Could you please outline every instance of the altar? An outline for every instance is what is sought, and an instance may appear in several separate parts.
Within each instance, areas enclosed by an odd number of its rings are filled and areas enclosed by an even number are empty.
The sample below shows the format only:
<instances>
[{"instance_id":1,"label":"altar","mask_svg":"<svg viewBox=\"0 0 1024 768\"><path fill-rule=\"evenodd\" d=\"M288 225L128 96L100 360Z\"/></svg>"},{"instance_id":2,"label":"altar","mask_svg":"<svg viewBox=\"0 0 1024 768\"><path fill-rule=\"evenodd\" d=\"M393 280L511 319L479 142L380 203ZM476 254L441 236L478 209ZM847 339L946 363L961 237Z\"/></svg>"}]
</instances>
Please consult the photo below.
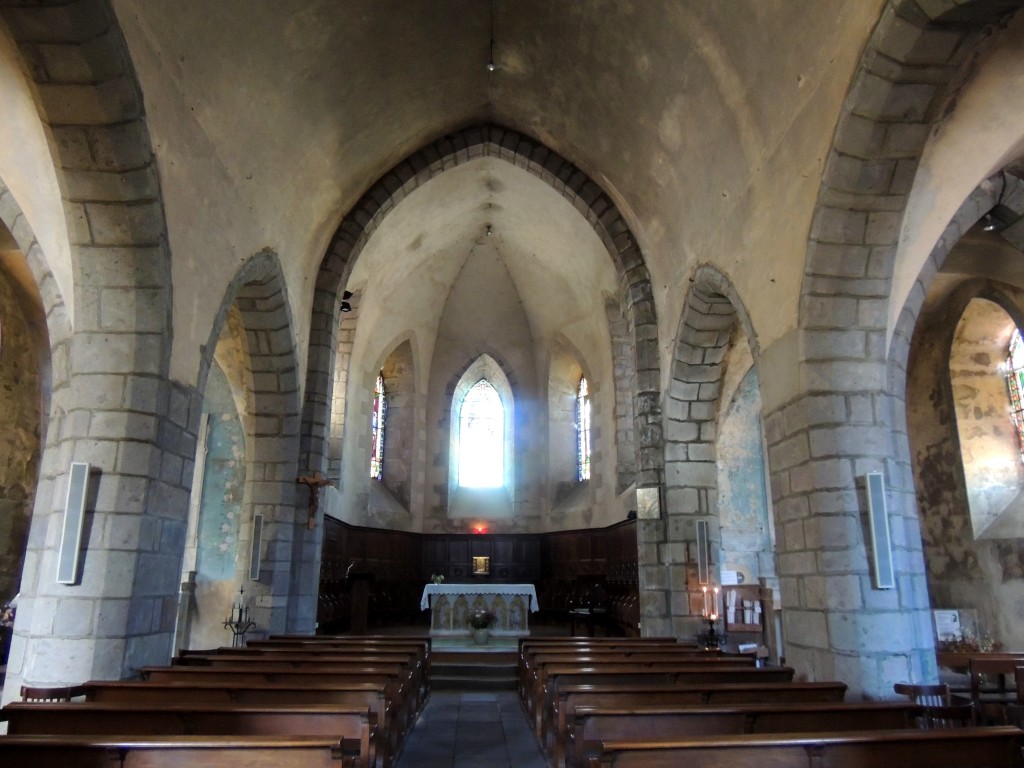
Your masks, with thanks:
<instances>
[{"instance_id":1,"label":"altar","mask_svg":"<svg viewBox=\"0 0 1024 768\"><path fill-rule=\"evenodd\" d=\"M481 610L489 611L496 617L490 628L490 633L495 636L529 636L528 614L539 610L535 588L532 584L432 584L425 585L421 599L421 610L431 610L431 635L441 637L469 636L472 630L469 621L471 614Z\"/></svg>"}]
</instances>

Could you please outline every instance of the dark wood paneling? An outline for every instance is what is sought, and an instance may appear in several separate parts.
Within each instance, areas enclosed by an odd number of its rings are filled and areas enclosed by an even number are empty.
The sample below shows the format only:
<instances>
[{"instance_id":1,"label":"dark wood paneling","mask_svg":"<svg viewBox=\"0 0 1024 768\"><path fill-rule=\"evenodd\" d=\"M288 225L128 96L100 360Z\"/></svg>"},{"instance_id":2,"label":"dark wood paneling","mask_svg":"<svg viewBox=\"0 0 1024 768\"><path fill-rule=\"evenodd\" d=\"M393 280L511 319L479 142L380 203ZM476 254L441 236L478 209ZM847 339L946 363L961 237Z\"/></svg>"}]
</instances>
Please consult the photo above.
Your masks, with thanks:
<instances>
[{"instance_id":1,"label":"dark wood paneling","mask_svg":"<svg viewBox=\"0 0 1024 768\"><path fill-rule=\"evenodd\" d=\"M351 606L345 576L351 565L352 572L370 574L375 578L370 607L370 625L424 621L418 607L422 586L435 574L442 574L449 582L507 582L535 584L546 618L559 621L569 609L580 606L598 582L609 595L623 630L634 634L638 612L636 521L629 521L601 529L586 529L538 534L422 534L357 527L326 517L325 524L318 616L321 632L345 631L349 627ZM491 570L488 576L473 576L471 565L473 555L491 557Z\"/></svg>"}]
</instances>

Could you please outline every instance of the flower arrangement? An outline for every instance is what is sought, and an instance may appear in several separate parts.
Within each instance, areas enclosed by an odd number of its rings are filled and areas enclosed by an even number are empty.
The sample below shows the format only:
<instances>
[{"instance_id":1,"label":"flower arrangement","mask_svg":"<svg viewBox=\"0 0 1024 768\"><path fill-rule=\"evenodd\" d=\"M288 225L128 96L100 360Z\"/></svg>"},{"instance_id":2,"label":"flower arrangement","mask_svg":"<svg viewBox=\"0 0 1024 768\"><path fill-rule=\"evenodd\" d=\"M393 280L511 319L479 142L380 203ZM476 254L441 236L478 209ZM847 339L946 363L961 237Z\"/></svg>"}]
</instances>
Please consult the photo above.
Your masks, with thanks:
<instances>
[{"instance_id":1,"label":"flower arrangement","mask_svg":"<svg viewBox=\"0 0 1024 768\"><path fill-rule=\"evenodd\" d=\"M476 610L471 613L469 620L473 629L485 629L489 628L496 618L494 614L488 610Z\"/></svg>"},{"instance_id":2,"label":"flower arrangement","mask_svg":"<svg viewBox=\"0 0 1024 768\"><path fill-rule=\"evenodd\" d=\"M433 584L440 584L444 582L444 576L440 574L432 574L430 579Z\"/></svg>"}]
</instances>

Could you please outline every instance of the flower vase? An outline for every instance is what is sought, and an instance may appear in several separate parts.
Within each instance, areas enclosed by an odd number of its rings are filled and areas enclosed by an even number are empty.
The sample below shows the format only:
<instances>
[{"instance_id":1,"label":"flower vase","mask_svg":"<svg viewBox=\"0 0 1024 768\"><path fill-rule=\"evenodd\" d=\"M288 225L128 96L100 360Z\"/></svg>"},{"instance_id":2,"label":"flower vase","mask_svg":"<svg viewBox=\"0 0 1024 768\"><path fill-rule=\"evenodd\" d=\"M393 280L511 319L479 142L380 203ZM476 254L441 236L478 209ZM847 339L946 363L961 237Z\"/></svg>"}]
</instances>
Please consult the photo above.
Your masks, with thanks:
<instances>
[{"instance_id":1,"label":"flower vase","mask_svg":"<svg viewBox=\"0 0 1024 768\"><path fill-rule=\"evenodd\" d=\"M475 628L473 632L474 643L479 645L488 644L490 633L488 628Z\"/></svg>"}]
</instances>

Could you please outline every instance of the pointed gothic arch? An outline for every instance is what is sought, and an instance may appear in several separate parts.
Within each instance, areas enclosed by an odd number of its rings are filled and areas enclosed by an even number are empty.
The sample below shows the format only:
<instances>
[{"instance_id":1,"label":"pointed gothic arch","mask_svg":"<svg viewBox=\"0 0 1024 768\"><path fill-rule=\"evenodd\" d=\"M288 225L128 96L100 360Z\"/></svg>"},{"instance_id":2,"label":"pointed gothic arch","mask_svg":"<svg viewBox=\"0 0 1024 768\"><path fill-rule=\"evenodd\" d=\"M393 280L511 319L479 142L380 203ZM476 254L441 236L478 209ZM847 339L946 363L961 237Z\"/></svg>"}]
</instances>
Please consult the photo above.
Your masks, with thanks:
<instances>
[{"instance_id":1,"label":"pointed gothic arch","mask_svg":"<svg viewBox=\"0 0 1024 768\"><path fill-rule=\"evenodd\" d=\"M634 456L620 461L620 485L657 486L661 481L659 366L656 317L652 287L642 253L626 221L608 195L572 163L525 135L494 125L482 125L445 136L409 157L375 183L342 221L320 266L315 293L302 429L302 462L312 467L322 467L326 459L327 426L330 418L332 373L338 342L339 312L342 289L361 250L392 209L415 189L448 169L482 156L509 162L540 179L571 201L594 229L616 267L621 287L622 316L629 330L612 338L627 338L631 349L627 364L614 370L624 381L616 383L616 396L631 398L620 410L634 413L632 423L622 425L632 438L624 443L635 447Z\"/></svg>"}]
</instances>

